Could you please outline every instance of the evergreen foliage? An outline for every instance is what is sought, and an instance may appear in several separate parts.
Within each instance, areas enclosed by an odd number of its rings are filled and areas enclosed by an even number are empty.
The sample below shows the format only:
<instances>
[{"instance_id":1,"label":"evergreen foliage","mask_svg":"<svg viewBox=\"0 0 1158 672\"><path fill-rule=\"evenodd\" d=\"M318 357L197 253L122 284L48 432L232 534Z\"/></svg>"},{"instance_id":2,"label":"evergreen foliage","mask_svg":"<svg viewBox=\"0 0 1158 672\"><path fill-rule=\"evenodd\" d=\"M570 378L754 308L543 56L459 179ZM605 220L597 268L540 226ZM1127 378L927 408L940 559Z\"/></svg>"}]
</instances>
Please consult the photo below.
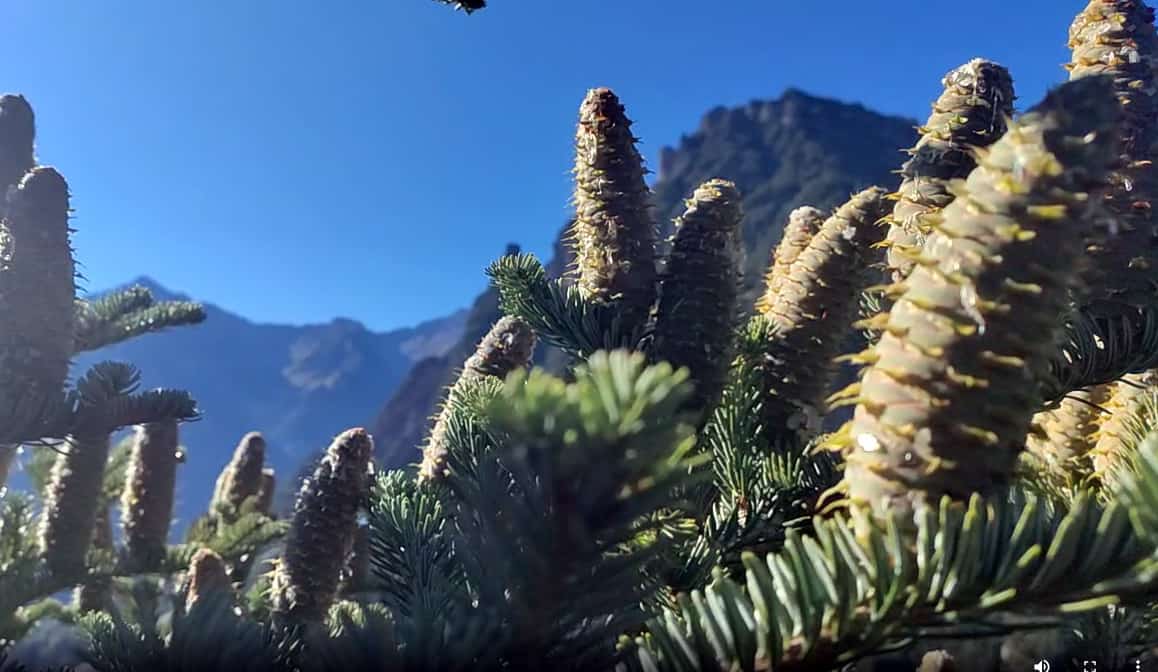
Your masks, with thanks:
<instances>
[{"instance_id":1,"label":"evergreen foliage","mask_svg":"<svg viewBox=\"0 0 1158 672\"><path fill-rule=\"evenodd\" d=\"M970 669L977 661L961 643L995 636L1012 648L1021 629L1052 628L1060 655L1127 661L1155 647L1155 592L1158 591L1158 312L1146 264L1107 264L1147 227L1154 87L1146 85L1156 45L1152 12L1137 0L1092 0L1070 33L1075 55L1074 75L1028 112L1011 118L1012 77L999 66L979 59L954 70L892 198L883 184L860 191L831 214L802 210L774 258L758 311L742 305L739 189L722 178L705 181L691 195L668 245L657 237L640 156L621 100L607 88L589 91L581 108L576 144L575 283L551 277L533 255L509 254L487 269L504 311L446 392L421 467L375 472L371 438L363 429L339 434L299 488L291 520L273 521L267 509L273 476L263 468L265 442L248 434L224 471L208 511L183 544L162 549L154 522L171 495L168 435L163 475L147 476L146 447L138 438L126 467L109 434L135 424L145 433L197 417L187 394L135 392L136 373L123 365L101 365L65 390L18 370L11 380L42 390L46 401L11 417L15 442L69 437L49 474L38 477L48 495L0 497L0 635L17 639L40 617L74 620L87 635L86 659L97 670L838 670L898 650L918 655L909 670ZM842 392L830 390L833 360L847 335L866 329L872 335L858 382ZM127 539L124 553L94 525L109 503L120 500L157 510L124 512ZM115 320L149 308L133 289L90 311L60 313L77 325L78 314ZM559 347L572 360L562 377L528 367L536 340ZM84 584L95 589L99 610L62 606L45 598L67 585ZM822 434L824 417L841 404L855 405L853 417L839 432ZM32 320L29 329L55 334L61 324ZM882 294L871 287L882 273L895 280ZM0 363L21 361L19 338Z\"/></svg>"}]
</instances>

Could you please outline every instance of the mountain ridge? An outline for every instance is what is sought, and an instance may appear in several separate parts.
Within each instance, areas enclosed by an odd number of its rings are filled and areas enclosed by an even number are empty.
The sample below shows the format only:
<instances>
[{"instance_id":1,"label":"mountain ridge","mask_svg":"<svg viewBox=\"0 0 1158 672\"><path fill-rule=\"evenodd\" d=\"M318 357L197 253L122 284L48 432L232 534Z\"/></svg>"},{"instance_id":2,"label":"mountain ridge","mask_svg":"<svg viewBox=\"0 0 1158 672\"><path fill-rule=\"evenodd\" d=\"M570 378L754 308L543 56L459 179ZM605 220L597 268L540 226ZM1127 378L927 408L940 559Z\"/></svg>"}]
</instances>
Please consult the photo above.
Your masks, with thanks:
<instances>
[{"instance_id":1,"label":"mountain ridge","mask_svg":"<svg viewBox=\"0 0 1158 672\"><path fill-rule=\"evenodd\" d=\"M141 370L142 387L168 387L188 390L197 401L204 419L182 426L182 442L189 450L178 481L177 528L183 527L207 505L216 478L241 436L250 430L262 431L268 442L267 462L278 471L279 488L288 488L299 465L343 429L363 425L418 359L443 353L458 337L468 316L464 308L410 327L375 333L353 318L336 317L326 323L295 325L255 322L210 302L203 302L208 317L203 323L145 336L77 357L73 369L74 377L101 360L128 361ZM158 300L196 300L149 277L141 276L113 290L137 284L148 288ZM107 292L89 293L93 299Z\"/></svg>"},{"instance_id":2,"label":"mountain ridge","mask_svg":"<svg viewBox=\"0 0 1158 672\"><path fill-rule=\"evenodd\" d=\"M874 184L892 188L899 184L900 152L917 142L917 120L877 113L862 105L809 94L790 86L777 99L753 101L738 107L716 106L705 112L695 132L682 135L676 145L661 147L651 197L663 240L673 232L672 220L683 211L684 201L701 182L718 177L734 182L743 197L745 260L742 305L751 306L762 287L764 273L790 211L804 204L831 210L858 191ZM489 326L500 316L496 292L489 288L476 298L461 341L447 354L419 362L370 424L377 441L378 459L383 467L400 467L415 461L442 393ZM572 259L564 240L567 223L555 238L553 258L543 261L550 277L561 277ZM559 352L540 346L534 363L559 371L565 363Z\"/></svg>"}]
</instances>

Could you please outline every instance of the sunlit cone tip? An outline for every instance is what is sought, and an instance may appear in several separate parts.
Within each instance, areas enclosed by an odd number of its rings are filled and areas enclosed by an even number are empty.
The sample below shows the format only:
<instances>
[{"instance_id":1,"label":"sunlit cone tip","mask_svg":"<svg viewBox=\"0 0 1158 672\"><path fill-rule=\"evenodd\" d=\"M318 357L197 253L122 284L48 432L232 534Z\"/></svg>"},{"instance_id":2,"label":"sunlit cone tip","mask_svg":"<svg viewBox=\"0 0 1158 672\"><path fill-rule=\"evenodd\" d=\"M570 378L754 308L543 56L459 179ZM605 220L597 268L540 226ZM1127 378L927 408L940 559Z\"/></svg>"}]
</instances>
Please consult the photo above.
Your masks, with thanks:
<instances>
[{"instance_id":1,"label":"sunlit cone tip","mask_svg":"<svg viewBox=\"0 0 1158 672\"><path fill-rule=\"evenodd\" d=\"M351 428L338 435L327 450L327 456L341 463L366 463L373 454L373 441L371 436L365 428Z\"/></svg>"},{"instance_id":2,"label":"sunlit cone tip","mask_svg":"<svg viewBox=\"0 0 1158 672\"><path fill-rule=\"evenodd\" d=\"M1005 67L995 62L981 58L975 58L947 73L943 80L943 85L946 89L955 88L982 101L995 101L1002 108L1012 102L1013 94L1013 83L1011 74ZM1002 111L998 108L994 113Z\"/></svg>"}]
</instances>

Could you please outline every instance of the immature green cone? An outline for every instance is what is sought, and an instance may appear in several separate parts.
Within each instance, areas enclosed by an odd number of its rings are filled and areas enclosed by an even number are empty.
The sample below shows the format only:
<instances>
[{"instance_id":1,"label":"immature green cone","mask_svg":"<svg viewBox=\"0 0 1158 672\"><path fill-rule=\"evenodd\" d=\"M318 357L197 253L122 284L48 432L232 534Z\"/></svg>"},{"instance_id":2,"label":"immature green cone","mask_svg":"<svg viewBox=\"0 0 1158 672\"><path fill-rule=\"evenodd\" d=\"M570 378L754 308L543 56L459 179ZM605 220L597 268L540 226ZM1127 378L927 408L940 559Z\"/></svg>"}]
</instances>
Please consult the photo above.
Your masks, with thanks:
<instances>
[{"instance_id":1,"label":"immature green cone","mask_svg":"<svg viewBox=\"0 0 1158 672\"><path fill-rule=\"evenodd\" d=\"M656 226L651 209L642 158L636 148L630 122L619 99L609 88L597 88L589 91L581 106L575 144L574 191L575 220L571 230L578 274L577 285L583 296L595 302L614 304L627 328L634 328L646 321L656 296L655 242Z\"/></svg>"},{"instance_id":2,"label":"immature green cone","mask_svg":"<svg viewBox=\"0 0 1158 672\"><path fill-rule=\"evenodd\" d=\"M219 476L216 485L211 511L216 512L231 509L235 510L248 498L257 494L261 485L266 443L260 432L250 432L243 436L237 446L229 463Z\"/></svg>"},{"instance_id":3,"label":"immature green cone","mask_svg":"<svg viewBox=\"0 0 1158 672\"><path fill-rule=\"evenodd\" d=\"M56 458L45 494L44 506L38 533L38 542L41 555L50 571L57 577L71 578L81 575L86 569L86 556L92 544L102 490L104 472L110 448L108 433L73 437L59 448L61 452Z\"/></svg>"},{"instance_id":4,"label":"immature green cone","mask_svg":"<svg viewBox=\"0 0 1158 672\"><path fill-rule=\"evenodd\" d=\"M1087 239L1089 258L1084 270L1089 299L1112 297L1132 302L1148 300L1154 296L1153 279L1158 270L1157 233L1151 203L1158 189L1151 151L1156 139L1156 117L1158 110L1155 70L1158 65L1158 37L1154 24L1154 10L1139 0L1092 0L1075 19L1069 30L1069 45L1072 51L1071 63L1067 65L1072 80L1094 75L1110 75L1122 111L1120 163L1109 177L1110 188L1104 194L1105 214L1096 220L1099 225Z\"/></svg>"},{"instance_id":5,"label":"immature green cone","mask_svg":"<svg viewBox=\"0 0 1158 672\"><path fill-rule=\"evenodd\" d=\"M1071 271L1080 255L1092 195L1096 197L1116 150L1117 105L1107 78L1087 78L1055 88L1038 106L1015 121L1004 137L983 155L927 241L917 267L903 283L904 291L888 314L880 339L868 355L854 417L844 430L850 449L844 478L852 501L869 503L875 511L902 510L909 505L938 501L943 494L964 500L974 492L987 494L1010 481L1034 413L1041 407L1038 382L1047 370L1069 298Z\"/></svg>"},{"instance_id":6,"label":"immature green cone","mask_svg":"<svg viewBox=\"0 0 1158 672\"><path fill-rule=\"evenodd\" d=\"M6 94L0 97L0 204L10 187L19 184L24 175L34 167L35 116L31 107L25 98L20 95Z\"/></svg>"},{"instance_id":7,"label":"immature green cone","mask_svg":"<svg viewBox=\"0 0 1158 672\"><path fill-rule=\"evenodd\" d=\"M1014 92L1012 78L1004 66L982 59L974 59L950 72L942 79L943 92L933 105L933 111L921 130L921 138L911 151L912 157L901 167L903 179L891 217L891 225L886 239L889 243L887 259L893 282L903 280L913 269L912 254L919 252L930 227L922 222L923 217L941 210L955 198L949 187L951 181L966 178L976 165L973 148L989 146L1002 136L1013 113Z\"/></svg>"},{"instance_id":8,"label":"immature green cone","mask_svg":"<svg viewBox=\"0 0 1158 672\"><path fill-rule=\"evenodd\" d=\"M131 451L121 503L122 528L125 550L134 568L141 572L157 571L165 555L173 509L178 459L178 426L175 420L137 426Z\"/></svg>"},{"instance_id":9,"label":"immature green cone","mask_svg":"<svg viewBox=\"0 0 1158 672\"><path fill-rule=\"evenodd\" d=\"M818 431L830 380L831 365L856 316L859 294L866 282L865 270L878 253L875 247L885 235L879 222L891 208L884 189L872 187L855 195L830 216L791 266L774 301L765 314L775 328L768 349L770 363L766 385L772 393L764 402L765 426L769 432L778 433L787 428L794 430L805 440Z\"/></svg>"},{"instance_id":10,"label":"immature green cone","mask_svg":"<svg viewBox=\"0 0 1158 672\"><path fill-rule=\"evenodd\" d=\"M263 468L261 476L261 482L257 493L256 510L267 515L271 515L273 502L276 490L276 474L274 468Z\"/></svg>"},{"instance_id":11,"label":"immature green cone","mask_svg":"<svg viewBox=\"0 0 1158 672\"><path fill-rule=\"evenodd\" d=\"M368 469L373 450L373 440L363 428L349 429L336 437L323 456L311 477L304 482L295 503L293 516L285 542L285 549L276 569L273 581L273 608L276 618L282 622L299 624L323 621L336 596L341 576L356 536L358 513L368 487Z\"/></svg>"},{"instance_id":12,"label":"immature green cone","mask_svg":"<svg viewBox=\"0 0 1158 672\"><path fill-rule=\"evenodd\" d=\"M460 388L469 382L487 376L503 379L511 372L529 365L533 356L536 340L534 333L526 323L514 317L504 316L498 320L480 342L476 351L465 363L459 377L448 393L448 399L441 409L423 450L423 457L419 471L419 480L437 480L445 476L446 462L449 452L446 434L451 401L456 397Z\"/></svg>"},{"instance_id":13,"label":"immature green cone","mask_svg":"<svg viewBox=\"0 0 1158 672\"><path fill-rule=\"evenodd\" d=\"M774 251L772 263L765 277L765 292L757 299L756 308L759 313L767 313L773 304L792 264L804 250L827 218L821 210L810 206L803 206L793 210L790 214L780 241Z\"/></svg>"},{"instance_id":14,"label":"immature green cone","mask_svg":"<svg viewBox=\"0 0 1158 672\"><path fill-rule=\"evenodd\" d=\"M0 223L0 315L5 316L0 328L0 380L5 381L0 396L0 414L7 415L17 404L29 408L61 396L73 352L73 331L75 308L74 264L69 239L69 191L64 178L52 168L39 167L26 174L17 188L9 192L7 214ZM22 419L4 417L5 424L20 424Z\"/></svg>"},{"instance_id":15,"label":"immature green cone","mask_svg":"<svg viewBox=\"0 0 1158 672\"><path fill-rule=\"evenodd\" d=\"M713 179L698 187L686 205L685 213L677 220L673 245L661 281L652 352L655 360L668 362L676 368L688 367L694 386L689 403L691 408L706 409L714 405L724 385L731 360L743 251L739 240L742 215L740 194L731 182Z\"/></svg>"},{"instance_id":16,"label":"immature green cone","mask_svg":"<svg viewBox=\"0 0 1158 672\"><path fill-rule=\"evenodd\" d=\"M187 575L188 584L185 601L186 609L190 608L199 598L219 592L232 592L232 586L224 560L215 552L206 548L202 548L195 553L191 560Z\"/></svg>"}]
</instances>

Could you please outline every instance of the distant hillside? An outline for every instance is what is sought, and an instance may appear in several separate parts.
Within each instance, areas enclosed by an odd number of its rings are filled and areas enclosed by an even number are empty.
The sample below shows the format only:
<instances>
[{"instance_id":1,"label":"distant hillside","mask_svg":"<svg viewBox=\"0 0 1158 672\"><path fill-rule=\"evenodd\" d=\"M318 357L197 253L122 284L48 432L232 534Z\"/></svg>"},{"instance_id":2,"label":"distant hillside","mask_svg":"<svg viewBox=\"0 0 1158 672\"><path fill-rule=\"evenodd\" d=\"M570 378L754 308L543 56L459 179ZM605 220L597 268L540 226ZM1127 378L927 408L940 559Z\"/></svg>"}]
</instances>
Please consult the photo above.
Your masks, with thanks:
<instances>
[{"instance_id":1,"label":"distant hillside","mask_svg":"<svg viewBox=\"0 0 1158 672\"><path fill-rule=\"evenodd\" d=\"M751 305L758 291L773 248L780 237L789 211L804 204L833 209L855 192L874 184L893 189L900 183L894 172L903 160L900 150L916 143L915 120L877 114L860 105L812 96L791 88L777 100L752 102L739 108L716 107L707 113L694 133L682 137L676 146L661 149L653 200L665 236L671 233L671 219L681 213L684 201L701 182L718 176L735 182L744 197L747 305ZM399 466L418 460L417 447L423 438L443 389L498 315L497 298L488 290L475 301L461 342L442 357L425 360L414 369L372 423L382 465ZM558 277L569 263L561 232L547 270ZM558 357L541 348L538 361L557 368Z\"/></svg>"},{"instance_id":2,"label":"distant hillside","mask_svg":"<svg viewBox=\"0 0 1158 672\"><path fill-rule=\"evenodd\" d=\"M78 358L74 368L77 374L99 360L127 361L141 368L144 387L174 387L189 390L198 401L205 419L183 426L182 441L188 448L188 458L178 479L178 527L183 527L207 505L219 469L224 465L241 435L253 429L264 433L269 443L268 462L278 470L280 485L286 486L299 466L341 430L363 424L392 393L417 359L441 355L459 341L469 312L465 310L410 328L375 334L356 321L338 318L327 324L299 326L257 324L210 304L205 323L149 335ZM144 277L134 282L149 287L159 299L185 298Z\"/></svg>"}]
</instances>

